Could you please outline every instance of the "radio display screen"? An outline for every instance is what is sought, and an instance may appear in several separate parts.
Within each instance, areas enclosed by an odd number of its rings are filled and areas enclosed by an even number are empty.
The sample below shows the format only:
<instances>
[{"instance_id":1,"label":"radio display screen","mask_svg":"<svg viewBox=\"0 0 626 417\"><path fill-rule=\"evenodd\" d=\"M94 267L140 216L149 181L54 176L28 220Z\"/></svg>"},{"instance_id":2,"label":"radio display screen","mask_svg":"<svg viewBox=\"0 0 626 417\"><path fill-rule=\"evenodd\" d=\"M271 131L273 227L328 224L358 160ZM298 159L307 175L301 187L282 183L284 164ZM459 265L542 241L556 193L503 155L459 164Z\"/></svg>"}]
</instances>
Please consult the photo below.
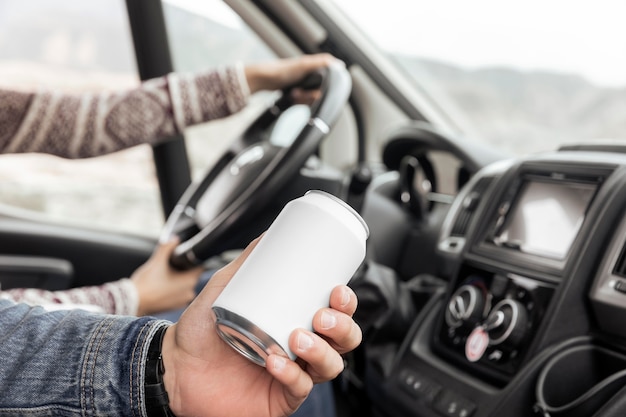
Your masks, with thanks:
<instances>
[{"instance_id":1,"label":"radio display screen","mask_svg":"<svg viewBox=\"0 0 626 417\"><path fill-rule=\"evenodd\" d=\"M516 249L521 252L553 259L561 260L565 258L582 225L587 209L595 193L597 187L596 183L545 181L528 179L522 183L517 195L504 218L493 239L495 245Z\"/></svg>"}]
</instances>

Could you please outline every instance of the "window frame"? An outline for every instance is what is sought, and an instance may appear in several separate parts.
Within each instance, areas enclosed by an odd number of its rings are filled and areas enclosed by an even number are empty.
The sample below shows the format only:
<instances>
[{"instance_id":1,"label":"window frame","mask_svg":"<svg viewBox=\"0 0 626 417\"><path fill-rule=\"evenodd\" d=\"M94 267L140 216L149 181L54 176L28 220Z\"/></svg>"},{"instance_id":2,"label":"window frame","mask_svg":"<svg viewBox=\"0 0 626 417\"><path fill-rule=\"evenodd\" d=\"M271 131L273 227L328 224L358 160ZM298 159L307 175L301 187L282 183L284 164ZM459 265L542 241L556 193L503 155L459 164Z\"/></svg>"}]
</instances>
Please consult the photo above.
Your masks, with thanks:
<instances>
[{"instance_id":1,"label":"window frame","mask_svg":"<svg viewBox=\"0 0 626 417\"><path fill-rule=\"evenodd\" d=\"M169 48L167 32L162 5L161 1L145 0L126 0L126 5L139 76L142 81L152 78L163 76L173 71L173 64ZM187 156L184 136L182 133L174 136L169 140L152 146L154 163L158 181L163 211L166 218L170 215L180 198L191 183L191 174L190 163Z\"/></svg>"}]
</instances>

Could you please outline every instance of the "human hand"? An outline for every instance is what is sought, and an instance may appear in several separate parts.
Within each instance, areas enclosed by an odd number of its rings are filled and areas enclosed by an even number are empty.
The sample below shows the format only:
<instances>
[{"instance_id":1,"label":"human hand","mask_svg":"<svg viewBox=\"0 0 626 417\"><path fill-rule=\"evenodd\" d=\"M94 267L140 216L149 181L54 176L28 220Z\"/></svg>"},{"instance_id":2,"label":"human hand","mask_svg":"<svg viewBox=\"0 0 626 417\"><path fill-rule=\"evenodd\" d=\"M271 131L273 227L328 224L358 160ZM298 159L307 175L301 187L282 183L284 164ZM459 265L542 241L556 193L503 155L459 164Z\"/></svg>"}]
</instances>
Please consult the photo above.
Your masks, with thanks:
<instances>
[{"instance_id":1,"label":"human hand","mask_svg":"<svg viewBox=\"0 0 626 417\"><path fill-rule=\"evenodd\" d=\"M132 274L131 280L136 286L139 299L137 316L153 314L185 307L192 301L195 296L194 290L203 269L200 267L185 271L179 271L172 268L169 262L170 256L180 241L175 238L165 243L160 244L150 258Z\"/></svg>"},{"instance_id":2,"label":"human hand","mask_svg":"<svg viewBox=\"0 0 626 417\"><path fill-rule=\"evenodd\" d=\"M344 65L343 62L329 54L323 53L322 54L306 55L294 58L281 59L265 63L253 64L246 66L245 71L247 80L251 93L263 90L278 90L295 85L309 74L319 69L327 67L330 65ZM299 103L310 103L319 96L319 90L304 90L296 87L292 92L293 100Z\"/></svg>"},{"instance_id":3,"label":"human hand","mask_svg":"<svg viewBox=\"0 0 626 417\"><path fill-rule=\"evenodd\" d=\"M334 379L343 369L343 361L340 355L357 347L361 340L361 330L351 317L357 306L357 296L346 286L335 287L330 296L330 308L320 309L313 318L315 333L302 329L295 330L290 337L290 349L300 357L295 362L285 357L274 354L268 356L265 368L258 366L235 351L220 338L216 330L216 319L211 307L214 301L256 245L258 239L249 245L239 257L216 273L199 296L193 301L177 323L168 328L163 341L164 383L170 399L170 409L179 417L196 415L234 417L242 416L274 417L285 416L293 413L306 398L314 384Z\"/></svg>"}]
</instances>

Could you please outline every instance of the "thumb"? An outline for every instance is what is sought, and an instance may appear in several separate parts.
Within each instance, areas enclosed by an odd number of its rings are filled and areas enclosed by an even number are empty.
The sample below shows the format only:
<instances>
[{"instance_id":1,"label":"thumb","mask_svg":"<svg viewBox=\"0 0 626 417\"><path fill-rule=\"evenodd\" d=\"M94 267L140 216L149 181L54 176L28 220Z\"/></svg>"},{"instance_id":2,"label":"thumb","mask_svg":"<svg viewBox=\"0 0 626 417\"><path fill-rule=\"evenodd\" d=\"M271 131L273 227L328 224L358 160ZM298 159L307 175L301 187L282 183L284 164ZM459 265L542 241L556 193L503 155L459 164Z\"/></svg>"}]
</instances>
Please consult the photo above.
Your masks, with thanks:
<instances>
[{"instance_id":1,"label":"thumb","mask_svg":"<svg viewBox=\"0 0 626 417\"><path fill-rule=\"evenodd\" d=\"M261 235L250 243L238 257L217 271L211 278L203 290L197 298L202 300L206 303L212 303L219 295L253 250L261 239L263 235Z\"/></svg>"},{"instance_id":2,"label":"thumb","mask_svg":"<svg viewBox=\"0 0 626 417\"><path fill-rule=\"evenodd\" d=\"M159 243L159 244L153 253L152 258L159 260L167 260L171 255L180 242L180 237L174 236L164 243Z\"/></svg>"}]
</instances>

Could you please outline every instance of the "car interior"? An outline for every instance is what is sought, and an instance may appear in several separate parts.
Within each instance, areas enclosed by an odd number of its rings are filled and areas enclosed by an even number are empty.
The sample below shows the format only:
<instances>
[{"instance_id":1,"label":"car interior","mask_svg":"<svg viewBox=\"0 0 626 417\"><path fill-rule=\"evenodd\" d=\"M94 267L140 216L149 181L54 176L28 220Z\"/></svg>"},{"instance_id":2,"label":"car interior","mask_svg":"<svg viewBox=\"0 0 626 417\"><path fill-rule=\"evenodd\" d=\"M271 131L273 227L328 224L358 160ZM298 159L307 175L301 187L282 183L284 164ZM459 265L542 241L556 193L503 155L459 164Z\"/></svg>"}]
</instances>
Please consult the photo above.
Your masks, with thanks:
<instances>
[{"instance_id":1,"label":"car interior","mask_svg":"<svg viewBox=\"0 0 626 417\"><path fill-rule=\"evenodd\" d=\"M217 4L226 9L277 58L327 51L346 63L305 80L323 93L311 107L290 103L287 90L251 101L252 110L219 131L192 130L148 149L149 173L158 197L149 201L161 220L150 234L55 221L12 202L0 201L0 281L2 288L33 287L55 290L102 283L129 275L149 257L160 236L180 235L183 239L171 262L179 269L202 263L219 266L267 228L285 204L311 190L322 190L341 198L361 214L369 229L366 259L350 282L360 301L355 317L364 334L363 343L345 357L345 370L333 383L337 416L414 417L623 416L626 412L626 146L626 83L598 86L571 73L556 75L542 68L515 72L497 63L464 71L425 58L419 67L416 59L377 43L379 35L405 30L412 43L435 43L434 37L455 33L456 26L445 27L445 19L421 39L391 16L406 14L414 26L435 27L435 2L391 2L372 14L373 29L360 11L374 6L339 0L227 0L208 3L204 12L198 2L131 0L119 3L119 14L127 26L137 78L142 80L222 62L200 47L211 42L229 50L228 60L245 50L250 59L266 59L258 47L235 46L232 26L217 26ZM612 18L598 6L573 6L571 25L578 27ZM530 5L514 6L524 39L548 34L524 19ZM458 18L455 39L474 59L478 54ZM209 141L211 134L223 140L222 148L196 151L192 136ZM104 185L96 185L88 191L109 200L123 199ZM623 50L624 33L610 32L611 50ZM518 58L526 52L511 36L505 45ZM515 118L525 110L539 118L536 126ZM8 195L12 183L0 171L0 190ZM457 4L458 14L470 22L470 6ZM105 207L115 222L131 215ZM6 35L0 31L0 61L7 48ZM578 55L597 49L591 40L589 46L578 44ZM487 19L486 2L475 5L481 19ZM69 0L49 2L59 8L74 6ZM91 194L82 194L73 205L87 204ZM543 15L530 13L536 26L544 22ZM444 1L440 16L451 19L450 13ZM447 87L457 95L446 95L437 89ZM202 159L204 167L194 167L194 158ZM485 86L506 86L504 93ZM482 120L488 132L475 127ZM437 75L437 88L428 83Z\"/></svg>"}]
</instances>

